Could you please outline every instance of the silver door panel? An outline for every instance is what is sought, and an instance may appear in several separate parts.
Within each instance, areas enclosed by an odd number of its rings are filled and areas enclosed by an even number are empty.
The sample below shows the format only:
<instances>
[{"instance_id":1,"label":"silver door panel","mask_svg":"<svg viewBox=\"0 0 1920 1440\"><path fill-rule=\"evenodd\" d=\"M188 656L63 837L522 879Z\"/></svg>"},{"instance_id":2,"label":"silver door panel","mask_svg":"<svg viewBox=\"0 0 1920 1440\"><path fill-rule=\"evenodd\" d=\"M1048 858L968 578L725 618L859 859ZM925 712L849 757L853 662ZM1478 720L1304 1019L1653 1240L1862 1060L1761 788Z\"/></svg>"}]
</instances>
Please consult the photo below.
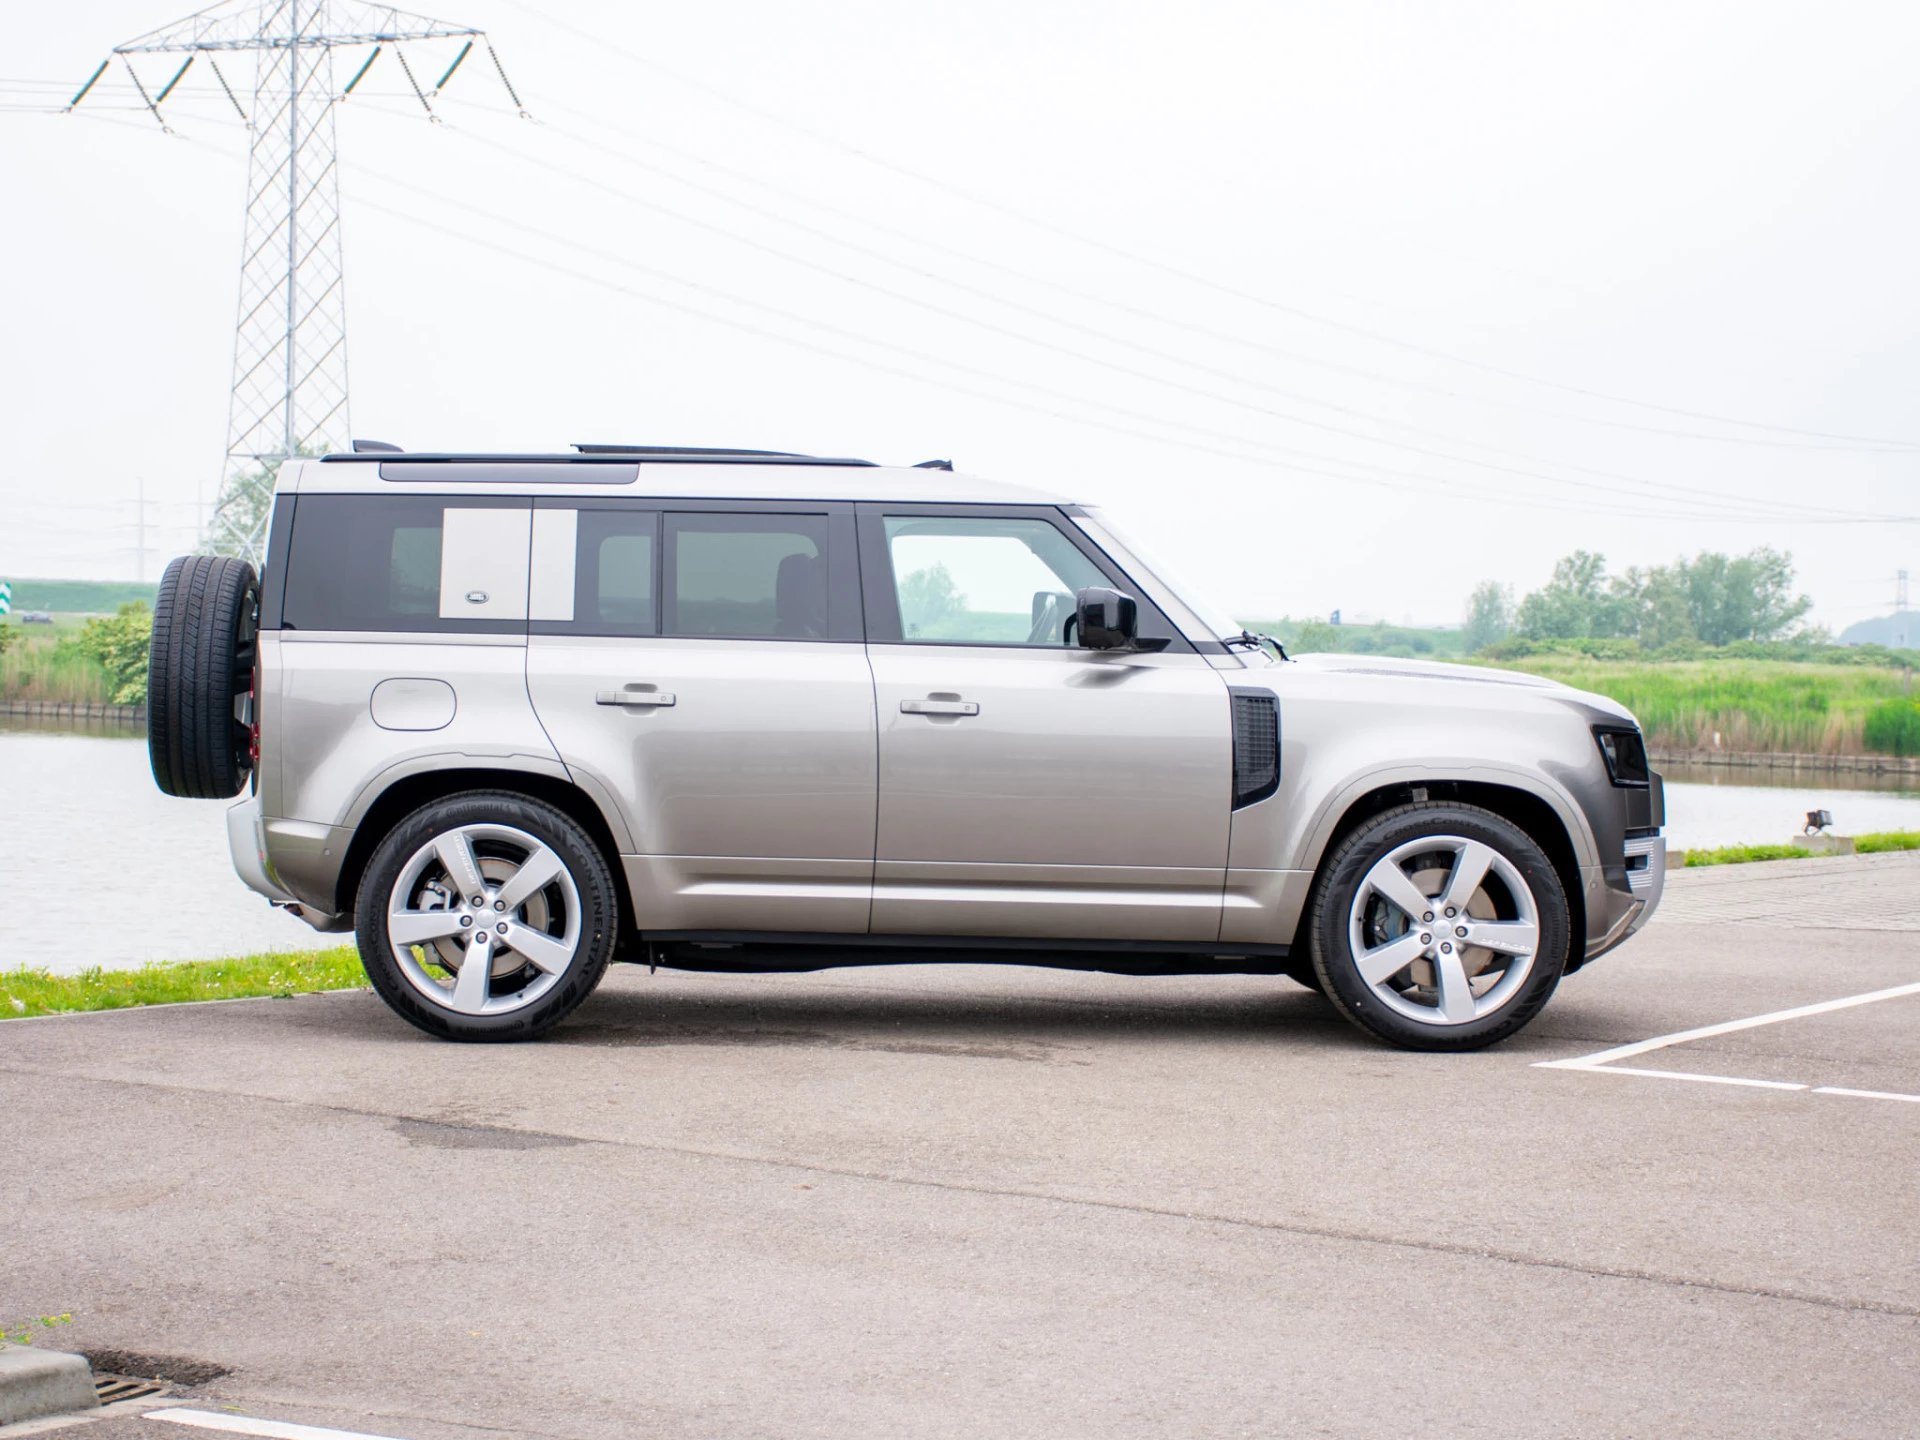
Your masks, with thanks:
<instances>
[{"instance_id":1,"label":"silver door panel","mask_svg":"<svg viewBox=\"0 0 1920 1440\"><path fill-rule=\"evenodd\" d=\"M672 863L629 866L641 925L648 928L863 930L874 843L876 767L872 682L863 647L853 643L536 635L529 640L527 681L539 715L570 772L617 798L632 837L633 855ZM849 898L831 893L852 875L861 889L854 920ZM820 862L796 874L782 868L794 862ZM642 703L611 703L623 692ZM723 887L747 887L729 898Z\"/></svg>"},{"instance_id":2,"label":"silver door panel","mask_svg":"<svg viewBox=\"0 0 1920 1440\"><path fill-rule=\"evenodd\" d=\"M622 858L637 911L649 930L790 931L833 934L858 934L868 930L873 866L871 860L816 860L750 857L660 856L633 855Z\"/></svg>"},{"instance_id":3,"label":"silver door panel","mask_svg":"<svg viewBox=\"0 0 1920 1440\"><path fill-rule=\"evenodd\" d=\"M1125 655L1092 651L955 646L873 646L871 653L881 734L879 856L896 861L1187 868L1225 866L1232 762L1228 698L1224 681L1196 655ZM900 703L944 696L981 707L977 715L903 714Z\"/></svg>"},{"instance_id":4,"label":"silver door panel","mask_svg":"<svg viewBox=\"0 0 1920 1440\"><path fill-rule=\"evenodd\" d=\"M1205 868L1094 866L1049 866L878 861L875 866L872 929L875 934L916 935L933 934L1080 939L1211 941L1219 931L1221 871Z\"/></svg>"},{"instance_id":5,"label":"silver door panel","mask_svg":"<svg viewBox=\"0 0 1920 1440\"><path fill-rule=\"evenodd\" d=\"M1157 939L1214 938L1226 861L1232 761L1228 694L1223 679L1198 656L952 645L871 645L880 732L880 790L874 932ZM902 710L928 701L943 702L932 709Z\"/></svg>"}]
</instances>

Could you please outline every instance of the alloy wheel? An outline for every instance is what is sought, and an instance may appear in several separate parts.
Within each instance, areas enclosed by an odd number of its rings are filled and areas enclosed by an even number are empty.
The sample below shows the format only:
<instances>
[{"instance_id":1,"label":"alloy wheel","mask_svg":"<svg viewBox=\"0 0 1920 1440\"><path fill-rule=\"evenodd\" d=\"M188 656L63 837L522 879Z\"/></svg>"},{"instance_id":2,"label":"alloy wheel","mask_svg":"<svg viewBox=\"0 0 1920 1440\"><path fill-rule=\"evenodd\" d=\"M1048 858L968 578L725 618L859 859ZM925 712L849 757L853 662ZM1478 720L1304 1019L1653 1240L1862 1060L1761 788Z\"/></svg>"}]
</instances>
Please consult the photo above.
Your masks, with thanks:
<instances>
[{"instance_id":1,"label":"alloy wheel","mask_svg":"<svg viewBox=\"0 0 1920 1440\"><path fill-rule=\"evenodd\" d=\"M1350 951L1361 980L1385 1007L1425 1025L1458 1026L1488 1017L1506 1005L1523 987L1539 953L1541 928L1537 900L1517 867L1496 849L1479 840L1453 835L1439 835L1406 841L1375 861L1356 889L1348 917Z\"/></svg>"},{"instance_id":2,"label":"alloy wheel","mask_svg":"<svg viewBox=\"0 0 1920 1440\"><path fill-rule=\"evenodd\" d=\"M504 1014L533 1004L556 985L572 964L580 948L582 908L578 888L563 859L552 847L524 830L500 824L470 824L437 835L409 857L390 893L386 919L387 935L404 977L425 999L446 1010L469 1016Z\"/></svg>"}]
</instances>

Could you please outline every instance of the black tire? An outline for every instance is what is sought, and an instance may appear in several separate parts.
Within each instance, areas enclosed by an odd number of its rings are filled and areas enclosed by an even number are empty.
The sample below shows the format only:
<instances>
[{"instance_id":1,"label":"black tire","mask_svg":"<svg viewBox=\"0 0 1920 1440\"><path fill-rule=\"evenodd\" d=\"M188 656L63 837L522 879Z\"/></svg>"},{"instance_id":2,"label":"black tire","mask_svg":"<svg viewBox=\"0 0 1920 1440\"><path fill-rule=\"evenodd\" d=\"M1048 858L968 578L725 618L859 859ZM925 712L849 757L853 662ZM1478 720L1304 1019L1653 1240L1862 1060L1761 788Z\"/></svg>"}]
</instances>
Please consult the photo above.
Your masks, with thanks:
<instances>
[{"instance_id":1,"label":"black tire","mask_svg":"<svg viewBox=\"0 0 1920 1440\"><path fill-rule=\"evenodd\" d=\"M150 763L157 786L167 794L188 798L226 799L240 793L252 769L251 737L237 702L251 690L256 644L258 589L256 573L247 561L230 557L190 556L175 559L167 566L157 594L150 647L147 716Z\"/></svg>"},{"instance_id":2,"label":"black tire","mask_svg":"<svg viewBox=\"0 0 1920 1440\"><path fill-rule=\"evenodd\" d=\"M1303 987L1318 993L1323 993L1320 980L1312 960L1310 952L1303 955L1290 955L1280 962L1279 973Z\"/></svg>"},{"instance_id":3,"label":"black tire","mask_svg":"<svg viewBox=\"0 0 1920 1440\"><path fill-rule=\"evenodd\" d=\"M509 1042L533 1039L564 1019L598 986L614 953L619 911L615 881L600 847L575 820L551 805L512 792L467 792L430 803L411 813L383 838L369 861L356 896L356 937L362 961L375 991L397 1015L438 1038L477 1042ZM499 1014L460 1014L420 989L420 965L399 955L388 930L388 906L411 861L437 837L471 826L504 827L537 839L559 856L578 899L579 921L573 958L539 997ZM489 994L514 1004L515 991L501 991L502 978L492 980ZM523 909L509 912L505 919L526 915Z\"/></svg>"},{"instance_id":4,"label":"black tire","mask_svg":"<svg viewBox=\"0 0 1920 1440\"><path fill-rule=\"evenodd\" d=\"M1311 903L1308 929L1312 958L1322 991L1350 1021L1369 1034L1403 1048L1428 1051L1469 1051L1505 1040L1527 1025L1547 1002L1565 969L1570 943L1570 909L1561 877L1538 843L1514 824L1489 810L1463 804L1422 803L1399 807L1371 818L1344 840L1323 866ZM1431 837L1457 837L1482 843L1514 867L1530 892L1537 917L1538 942L1530 969L1497 1010L1453 1025L1417 1020L1388 1005L1360 973L1354 958L1349 918L1362 883L1376 864L1399 847Z\"/></svg>"}]
</instances>

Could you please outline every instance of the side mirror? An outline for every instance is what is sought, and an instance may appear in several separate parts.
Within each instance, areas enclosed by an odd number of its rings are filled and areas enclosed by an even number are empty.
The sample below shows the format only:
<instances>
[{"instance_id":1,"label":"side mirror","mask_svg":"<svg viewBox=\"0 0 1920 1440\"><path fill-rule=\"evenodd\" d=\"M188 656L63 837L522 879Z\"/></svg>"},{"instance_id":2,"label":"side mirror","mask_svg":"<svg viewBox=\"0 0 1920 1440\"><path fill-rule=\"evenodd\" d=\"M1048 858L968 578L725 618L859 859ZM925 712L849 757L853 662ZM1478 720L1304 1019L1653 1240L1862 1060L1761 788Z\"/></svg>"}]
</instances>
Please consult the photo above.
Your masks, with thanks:
<instances>
[{"instance_id":1,"label":"side mirror","mask_svg":"<svg viewBox=\"0 0 1920 1440\"><path fill-rule=\"evenodd\" d=\"M1099 650L1130 648L1135 643L1137 628L1137 606L1133 597L1106 587L1087 587L1076 592L1076 622L1081 646Z\"/></svg>"}]
</instances>

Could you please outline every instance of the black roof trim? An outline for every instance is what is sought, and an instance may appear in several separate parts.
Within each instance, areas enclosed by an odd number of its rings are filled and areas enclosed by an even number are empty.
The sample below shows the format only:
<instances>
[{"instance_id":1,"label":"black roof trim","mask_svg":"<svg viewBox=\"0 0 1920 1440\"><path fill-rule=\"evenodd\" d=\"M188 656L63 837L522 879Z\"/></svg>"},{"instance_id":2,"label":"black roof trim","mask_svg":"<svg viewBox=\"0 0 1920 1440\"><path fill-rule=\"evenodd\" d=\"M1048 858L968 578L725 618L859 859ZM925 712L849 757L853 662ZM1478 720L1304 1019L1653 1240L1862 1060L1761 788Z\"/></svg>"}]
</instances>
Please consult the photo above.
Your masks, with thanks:
<instances>
[{"instance_id":1,"label":"black roof trim","mask_svg":"<svg viewBox=\"0 0 1920 1440\"><path fill-rule=\"evenodd\" d=\"M628 457L651 457L657 460L698 463L746 463L813 464L871 466L876 462L852 458L821 457L795 452L752 449L610 444L576 442L572 448L584 455L616 455Z\"/></svg>"},{"instance_id":2,"label":"black roof trim","mask_svg":"<svg viewBox=\"0 0 1920 1440\"><path fill-rule=\"evenodd\" d=\"M753 451L636 449L597 446L582 453L493 453L403 452L409 464L512 464L589 465L615 463L688 463L871 467L876 463L868 460ZM334 453L320 457L323 463L364 462L378 458L372 454Z\"/></svg>"}]
</instances>

